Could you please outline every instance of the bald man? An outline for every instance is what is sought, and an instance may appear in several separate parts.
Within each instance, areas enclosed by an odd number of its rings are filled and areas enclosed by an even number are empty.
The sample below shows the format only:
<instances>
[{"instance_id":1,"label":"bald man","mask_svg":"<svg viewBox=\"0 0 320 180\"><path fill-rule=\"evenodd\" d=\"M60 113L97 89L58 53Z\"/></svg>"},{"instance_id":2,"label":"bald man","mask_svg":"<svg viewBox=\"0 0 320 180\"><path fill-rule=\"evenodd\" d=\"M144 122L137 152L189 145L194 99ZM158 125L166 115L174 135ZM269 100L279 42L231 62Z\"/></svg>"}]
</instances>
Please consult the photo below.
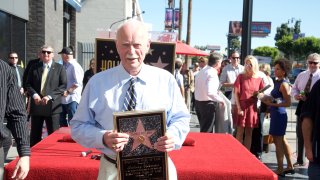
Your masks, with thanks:
<instances>
[{"instance_id":1,"label":"bald man","mask_svg":"<svg viewBox=\"0 0 320 180\"><path fill-rule=\"evenodd\" d=\"M135 88L137 101L133 110L148 110L165 109L167 117L166 122L166 135L160 138L153 144L155 149L161 152L167 152L181 148L183 142L189 130L189 126L190 116L175 79L172 74L162 69L144 64L145 57L150 47L150 43L147 30L144 24L135 20L130 20L123 24L117 31L116 44L117 50L120 56L121 62L117 67L101 72L92 77L83 93L82 98L77 111L74 117L71 121L71 131L73 139L82 145L89 148L96 148L103 153L100 166L98 179L117 179L117 169L114 164L117 153L123 150L124 146L128 143L129 135L125 133L114 132L113 113L127 110L124 106L125 96L126 92L130 85L130 79L136 79ZM170 179L177 179L176 170L170 158L168 162Z\"/></svg>"}]
</instances>

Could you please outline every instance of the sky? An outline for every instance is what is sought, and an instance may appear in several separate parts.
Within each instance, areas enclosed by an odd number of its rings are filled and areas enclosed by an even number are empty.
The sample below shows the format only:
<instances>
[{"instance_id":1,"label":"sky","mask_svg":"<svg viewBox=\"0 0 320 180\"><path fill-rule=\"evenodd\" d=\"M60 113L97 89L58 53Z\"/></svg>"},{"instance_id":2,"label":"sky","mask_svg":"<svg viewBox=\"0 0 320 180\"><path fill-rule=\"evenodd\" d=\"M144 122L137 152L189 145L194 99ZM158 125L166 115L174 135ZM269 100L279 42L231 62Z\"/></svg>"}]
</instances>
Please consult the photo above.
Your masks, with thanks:
<instances>
[{"instance_id":1,"label":"sky","mask_svg":"<svg viewBox=\"0 0 320 180\"><path fill-rule=\"evenodd\" d=\"M274 39L276 32L276 28L290 19L301 20L301 32L308 36L320 37L320 15L316 13L319 12L320 2L319 0L253 0L253 4L252 21L266 21L271 22L271 32L268 37L263 38L253 37L251 43L251 48L253 49L262 46L269 46L274 47L275 43ZM191 44L193 46L220 45L221 49L225 49L227 45L227 36L229 25L229 21L242 21L242 16L243 0L193 0L192 9ZM164 31L165 10L168 6L168 0L139 0L140 7L142 11L146 11L143 17L144 22L152 24L152 31ZM186 39L188 0L183 0L183 16L182 39ZM179 0L175 0L175 7L179 8ZM294 24L290 21L289 26L293 28Z\"/></svg>"}]
</instances>

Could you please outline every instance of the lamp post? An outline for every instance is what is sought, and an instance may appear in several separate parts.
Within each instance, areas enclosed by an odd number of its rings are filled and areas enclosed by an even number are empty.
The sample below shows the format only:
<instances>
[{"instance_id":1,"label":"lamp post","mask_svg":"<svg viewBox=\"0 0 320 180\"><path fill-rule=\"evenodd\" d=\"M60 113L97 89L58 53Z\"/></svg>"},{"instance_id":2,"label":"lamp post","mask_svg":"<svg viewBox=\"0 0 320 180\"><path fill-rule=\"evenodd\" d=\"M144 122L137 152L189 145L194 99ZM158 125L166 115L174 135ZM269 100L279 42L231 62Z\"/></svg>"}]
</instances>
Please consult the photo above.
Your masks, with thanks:
<instances>
[{"instance_id":1,"label":"lamp post","mask_svg":"<svg viewBox=\"0 0 320 180\"><path fill-rule=\"evenodd\" d=\"M109 29L109 39L111 34L111 29L114 24L127 20L128 20L137 16L141 16L140 15L145 13L145 11L142 11L141 13L134 15L131 17L127 17L125 18L114 22L110 25L108 31Z\"/></svg>"}]
</instances>

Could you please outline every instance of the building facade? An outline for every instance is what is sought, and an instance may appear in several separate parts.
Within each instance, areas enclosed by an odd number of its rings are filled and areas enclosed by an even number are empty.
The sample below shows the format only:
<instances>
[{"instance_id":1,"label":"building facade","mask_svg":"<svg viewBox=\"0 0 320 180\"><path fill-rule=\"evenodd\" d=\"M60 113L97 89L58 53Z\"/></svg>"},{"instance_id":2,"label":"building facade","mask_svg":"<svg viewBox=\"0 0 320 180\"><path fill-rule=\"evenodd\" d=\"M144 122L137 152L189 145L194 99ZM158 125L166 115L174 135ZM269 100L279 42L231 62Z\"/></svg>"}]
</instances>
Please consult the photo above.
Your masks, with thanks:
<instances>
[{"instance_id":1,"label":"building facade","mask_svg":"<svg viewBox=\"0 0 320 180\"><path fill-rule=\"evenodd\" d=\"M80 11L81 5L77 0L62 0L64 1L56 0L1 0L0 7L0 58L5 60L7 59L7 55L10 51L14 51L18 53L21 65L25 65L28 61L28 60L37 58L37 53L40 47L45 44L50 45L55 49L55 60L61 59L60 58L57 53L64 46L71 46L75 47L76 41L76 12Z\"/></svg>"}]
</instances>

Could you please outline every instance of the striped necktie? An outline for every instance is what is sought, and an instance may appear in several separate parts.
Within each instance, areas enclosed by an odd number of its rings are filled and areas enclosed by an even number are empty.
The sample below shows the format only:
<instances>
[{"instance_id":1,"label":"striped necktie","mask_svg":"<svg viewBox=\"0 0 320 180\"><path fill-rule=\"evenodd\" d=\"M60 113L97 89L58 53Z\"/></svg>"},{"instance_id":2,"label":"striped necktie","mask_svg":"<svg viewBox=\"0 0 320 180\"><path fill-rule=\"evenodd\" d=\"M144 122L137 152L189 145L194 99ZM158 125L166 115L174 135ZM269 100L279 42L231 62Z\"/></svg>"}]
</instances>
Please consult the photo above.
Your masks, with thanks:
<instances>
[{"instance_id":1,"label":"striped necktie","mask_svg":"<svg viewBox=\"0 0 320 180\"><path fill-rule=\"evenodd\" d=\"M307 94L309 94L311 86L311 85L313 74L311 73L308 80L304 89L304 92Z\"/></svg>"},{"instance_id":2,"label":"striped necktie","mask_svg":"<svg viewBox=\"0 0 320 180\"><path fill-rule=\"evenodd\" d=\"M137 80L136 78L132 78L129 80L130 84L130 85L126 93L126 95L124 101L124 108L122 108L126 111L128 111L135 110L136 104L136 97L135 84Z\"/></svg>"},{"instance_id":3,"label":"striped necktie","mask_svg":"<svg viewBox=\"0 0 320 180\"><path fill-rule=\"evenodd\" d=\"M49 69L48 70L48 66L46 63L42 74L41 81L41 95L45 96L45 92L46 94L45 89L46 81Z\"/></svg>"}]
</instances>

